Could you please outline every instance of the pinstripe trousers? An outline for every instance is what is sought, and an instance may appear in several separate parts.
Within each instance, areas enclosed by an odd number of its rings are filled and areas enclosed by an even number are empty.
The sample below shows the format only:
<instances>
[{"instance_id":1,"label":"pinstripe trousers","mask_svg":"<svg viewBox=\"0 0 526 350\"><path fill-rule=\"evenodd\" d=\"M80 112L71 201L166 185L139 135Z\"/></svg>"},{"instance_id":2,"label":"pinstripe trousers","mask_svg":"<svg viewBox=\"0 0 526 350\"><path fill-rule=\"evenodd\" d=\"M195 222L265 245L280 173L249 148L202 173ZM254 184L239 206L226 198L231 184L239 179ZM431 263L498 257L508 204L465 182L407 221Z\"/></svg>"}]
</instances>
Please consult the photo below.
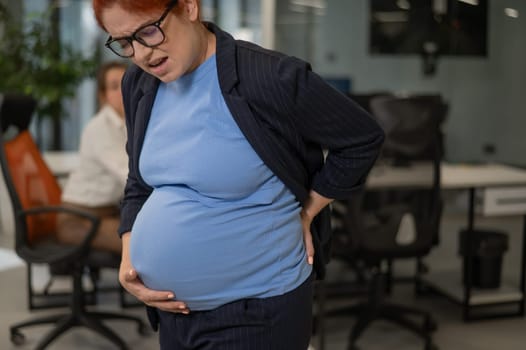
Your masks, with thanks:
<instances>
[{"instance_id":1,"label":"pinstripe trousers","mask_svg":"<svg viewBox=\"0 0 526 350\"><path fill-rule=\"evenodd\" d=\"M283 295L266 298L244 299L226 304L214 310L192 312L188 315L170 313L157 310L159 317L159 338L161 350L306 350L311 336L312 319L313 275L299 287Z\"/></svg>"}]
</instances>

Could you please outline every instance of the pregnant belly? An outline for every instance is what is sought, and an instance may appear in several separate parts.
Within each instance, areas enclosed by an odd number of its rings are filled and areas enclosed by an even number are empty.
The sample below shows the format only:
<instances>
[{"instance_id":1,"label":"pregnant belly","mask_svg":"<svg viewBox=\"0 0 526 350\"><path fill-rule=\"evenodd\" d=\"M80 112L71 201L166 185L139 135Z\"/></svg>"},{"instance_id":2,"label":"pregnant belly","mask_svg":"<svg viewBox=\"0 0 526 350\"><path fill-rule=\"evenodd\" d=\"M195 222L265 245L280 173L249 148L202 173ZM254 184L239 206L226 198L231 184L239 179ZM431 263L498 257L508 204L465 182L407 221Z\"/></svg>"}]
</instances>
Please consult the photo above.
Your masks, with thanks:
<instances>
[{"instance_id":1,"label":"pregnant belly","mask_svg":"<svg viewBox=\"0 0 526 350\"><path fill-rule=\"evenodd\" d=\"M279 254L276 248L272 249L268 234L272 229L272 223L255 219L261 212L254 211L254 206L245 210L236 207L236 210L211 202L203 203L202 199L197 199L186 190L155 189L139 213L132 230L130 249L131 261L145 285L151 289L171 291L176 294L176 299L186 302L190 308L196 310L213 308L231 300L234 290L242 297L254 297L266 291L261 290L261 280L251 280L257 273L261 279L261 270L277 262Z\"/></svg>"}]
</instances>

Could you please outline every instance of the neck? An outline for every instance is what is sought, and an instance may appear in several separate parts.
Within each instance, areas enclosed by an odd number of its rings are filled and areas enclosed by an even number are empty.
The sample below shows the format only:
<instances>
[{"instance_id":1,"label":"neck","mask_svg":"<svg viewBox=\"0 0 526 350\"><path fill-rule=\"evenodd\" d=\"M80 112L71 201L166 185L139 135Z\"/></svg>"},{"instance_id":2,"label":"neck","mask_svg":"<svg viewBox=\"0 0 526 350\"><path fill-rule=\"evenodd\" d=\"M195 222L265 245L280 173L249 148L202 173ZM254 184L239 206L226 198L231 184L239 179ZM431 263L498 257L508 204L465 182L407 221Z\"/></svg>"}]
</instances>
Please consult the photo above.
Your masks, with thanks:
<instances>
[{"instance_id":1,"label":"neck","mask_svg":"<svg viewBox=\"0 0 526 350\"><path fill-rule=\"evenodd\" d=\"M101 105L103 106L107 106L111 108L121 119L125 119L124 110L121 108L117 108L112 105L108 103L105 103Z\"/></svg>"},{"instance_id":2,"label":"neck","mask_svg":"<svg viewBox=\"0 0 526 350\"><path fill-rule=\"evenodd\" d=\"M204 24L201 24L200 28L201 28L199 33L200 41L201 45L200 50L201 53L198 61L199 65L205 61L210 57L216 52L216 39L215 35L206 28Z\"/></svg>"}]
</instances>

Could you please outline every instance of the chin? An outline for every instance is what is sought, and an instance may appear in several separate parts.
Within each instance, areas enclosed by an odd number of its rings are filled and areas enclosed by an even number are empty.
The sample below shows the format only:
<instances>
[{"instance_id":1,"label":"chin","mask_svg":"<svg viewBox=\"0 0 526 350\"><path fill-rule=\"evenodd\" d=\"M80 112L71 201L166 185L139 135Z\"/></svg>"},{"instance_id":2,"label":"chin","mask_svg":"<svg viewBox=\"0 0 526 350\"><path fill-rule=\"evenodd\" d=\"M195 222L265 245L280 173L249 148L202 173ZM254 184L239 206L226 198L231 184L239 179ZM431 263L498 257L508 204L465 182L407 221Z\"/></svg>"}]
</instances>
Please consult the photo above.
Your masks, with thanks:
<instances>
[{"instance_id":1,"label":"chin","mask_svg":"<svg viewBox=\"0 0 526 350\"><path fill-rule=\"evenodd\" d=\"M168 83L176 80L185 74L180 74L182 73L171 71L173 72L169 72L161 76L157 76L157 78L161 80L164 83Z\"/></svg>"},{"instance_id":2,"label":"chin","mask_svg":"<svg viewBox=\"0 0 526 350\"><path fill-rule=\"evenodd\" d=\"M161 69L157 69L147 66L141 65L141 68L146 72L162 81L164 83L168 83L172 81L176 80L184 74L183 70L177 67L173 67L173 63L172 65L167 65Z\"/></svg>"},{"instance_id":3,"label":"chin","mask_svg":"<svg viewBox=\"0 0 526 350\"><path fill-rule=\"evenodd\" d=\"M156 77L164 83L168 83L177 79L178 78L174 78L170 75L166 75L162 76L158 76Z\"/></svg>"}]
</instances>

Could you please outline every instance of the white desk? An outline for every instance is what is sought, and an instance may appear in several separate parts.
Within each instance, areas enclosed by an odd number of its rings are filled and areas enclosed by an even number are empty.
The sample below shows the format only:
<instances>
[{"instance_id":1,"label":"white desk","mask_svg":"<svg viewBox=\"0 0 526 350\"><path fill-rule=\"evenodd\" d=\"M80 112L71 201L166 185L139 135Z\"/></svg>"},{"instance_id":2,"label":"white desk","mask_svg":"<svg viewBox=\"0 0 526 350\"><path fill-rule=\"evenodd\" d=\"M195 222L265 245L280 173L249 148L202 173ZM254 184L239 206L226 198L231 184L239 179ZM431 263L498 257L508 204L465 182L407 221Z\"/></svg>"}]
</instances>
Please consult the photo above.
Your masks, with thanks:
<instances>
[{"instance_id":1,"label":"white desk","mask_svg":"<svg viewBox=\"0 0 526 350\"><path fill-rule=\"evenodd\" d=\"M51 170L55 176L60 177L65 177L78 165L79 161L79 156L78 152L74 151L48 151L43 153L44 159Z\"/></svg>"},{"instance_id":2,"label":"white desk","mask_svg":"<svg viewBox=\"0 0 526 350\"><path fill-rule=\"evenodd\" d=\"M480 188L510 186L526 186L526 170L499 164L484 164L470 165L443 163L441 166L441 185L442 189L457 189ZM367 180L367 187L373 189L380 189L399 188L406 187L410 188L421 187L430 187L430 182L432 169L429 164L413 164L415 165L396 167L380 165L373 168Z\"/></svg>"},{"instance_id":3,"label":"white desk","mask_svg":"<svg viewBox=\"0 0 526 350\"><path fill-rule=\"evenodd\" d=\"M469 191L469 204L467 224L467 228L472 231L475 226L475 190L480 189L492 189L493 197L497 196L494 189L501 188L507 188L501 191L504 196L512 196L510 201L503 200L497 211L493 209L492 213L519 215L524 215L524 221L522 255L522 266L520 270L519 285L507 285L503 283L502 287L497 290L479 290L469 287L464 287L461 282L460 272L456 271L453 275L441 273L431 273L425 277L425 282L443 294L463 304L463 312L464 320L473 319L470 312L473 307L515 303L520 305L518 313L513 315L524 315L526 294L526 286L524 272L526 261L526 170L499 164L487 164L467 165L442 163L441 168L441 185L443 190L461 189ZM429 164L417 164L405 167L376 166L371 172L367 181L367 187L372 190L429 187L432 169ZM468 256L464 261L467 266L471 266L473 258ZM493 198L494 203L498 203L498 199Z\"/></svg>"}]
</instances>

